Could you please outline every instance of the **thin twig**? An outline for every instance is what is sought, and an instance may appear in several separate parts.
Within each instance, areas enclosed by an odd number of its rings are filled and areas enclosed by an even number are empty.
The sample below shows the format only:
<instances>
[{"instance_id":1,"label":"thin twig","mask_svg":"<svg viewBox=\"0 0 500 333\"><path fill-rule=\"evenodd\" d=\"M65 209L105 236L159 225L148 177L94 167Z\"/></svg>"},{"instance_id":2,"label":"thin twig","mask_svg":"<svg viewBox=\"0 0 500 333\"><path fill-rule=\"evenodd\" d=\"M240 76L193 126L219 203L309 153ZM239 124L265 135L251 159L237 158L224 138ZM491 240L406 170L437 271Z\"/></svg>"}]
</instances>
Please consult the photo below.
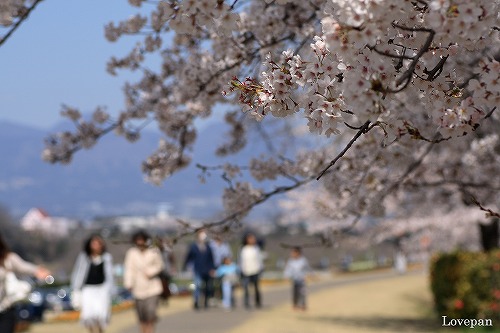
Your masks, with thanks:
<instances>
[{"instance_id":1,"label":"thin twig","mask_svg":"<svg viewBox=\"0 0 500 333\"><path fill-rule=\"evenodd\" d=\"M500 185L495 186L488 182L474 182L464 181L453 179L443 179L445 180L431 181L420 181L416 182L414 181L410 181L405 183L406 186L410 186L414 188L429 187L440 187L446 185L454 185L461 188L477 188L484 189L500 191Z\"/></svg>"},{"instance_id":2,"label":"thin twig","mask_svg":"<svg viewBox=\"0 0 500 333\"><path fill-rule=\"evenodd\" d=\"M422 57L424 53L428 51L433 41L435 34L435 30L421 27L407 27L393 22L392 25L394 27L405 31L418 32L425 32L430 33L423 45L418 52L414 57L407 70L403 74L396 82L396 87L402 85L402 87L398 89L394 90L390 89L386 89L386 92L391 93L397 93L405 89L409 84L414 73L416 67L420 58Z\"/></svg>"},{"instance_id":3,"label":"thin twig","mask_svg":"<svg viewBox=\"0 0 500 333\"><path fill-rule=\"evenodd\" d=\"M234 0L233 4L230 6L230 10L233 10L235 6L239 0Z\"/></svg>"},{"instance_id":4,"label":"thin twig","mask_svg":"<svg viewBox=\"0 0 500 333\"><path fill-rule=\"evenodd\" d=\"M378 49L377 49L376 45L374 46L368 46L368 50L369 49L383 56L386 56L392 58L399 59L412 60L415 58L412 56L407 56L403 54L399 54L401 55L391 53L388 51L382 51Z\"/></svg>"},{"instance_id":5,"label":"thin twig","mask_svg":"<svg viewBox=\"0 0 500 333\"><path fill-rule=\"evenodd\" d=\"M484 118L485 119L486 119L492 116L493 112L498 108L496 107L497 106L493 107L491 111L489 112L488 113Z\"/></svg>"},{"instance_id":6,"label":"thin twig","mask_svg":"<svg viewBox=\"0 0 500 333\"><path fill-rule=\"evenodd\" d=\"M434 142L431 142L428 146L426 150L424 152L419 158L409 165L405 172L399 179L386 189L382 196L383 199L393 191L398 188L401 183L414 171L421 165L424 159L431 151L435 144Z\"/></svg>"},{"instance_id":7,"label":"thin twig","mask_svg":"<svg viewBox=\"0 0 500 333\"><path fill-rule=\"evenodd\" d=\"M480 210L485 211L489 217L496 217L500 218L500 213L494 211L490 209L483 207L479 201L472 195L470 195L473 203L477 206L478 206Z\"/></svg>"},{"instance_id":8,"label":"thin twig","mask_svg":"<svg viewBox=\"0 0 500 333\"><path fill-rule=\"evenodd\" d=\"M447 59L448 59L448 55L443 57L442 57L436 66L431 70L427 70L427 68L425 68L423 72L427 75L428 75L427 80L428 81L432 81L438 77L441 73L443 70L444 65Z\"/></svg>"},{"instance_id":9,"label":"thin twig","mask_svg":"<svg viewBox=\"0 0 500 333\"><path fill-rule=\"evenodd\" d=\"M242 215L246 213L256 206L257 206L265 202L272 197L276 195L288 192L308 183L312 181L315 177L308 177L299 182L289 186L280 186L269 192L262 194L259 198L245 206L234 212L216 221L203 223L202 225L191 230L180 233L175 237L171 240L175 243L180 239L191 234L196 232L202 229L209 229L214 227L221 226L225 225L231 222L238 221Z\"/></svg>"},{"instance_id":10,"label":"thin twig","mask_svg":"<svg viewBox=\"0 0 500 333\"><path fill-rule=\"evenodd\" d=\"M366 121L361 127L356 134L350 141L346 146L329 164L324 170L323 169L317 178L315 179L318 180L339 160L339 159L345 155L345 154L351 147L354 143L361 135L366 133L369 129L370 123L370 121Z\"/></svg>"}]
</instances>

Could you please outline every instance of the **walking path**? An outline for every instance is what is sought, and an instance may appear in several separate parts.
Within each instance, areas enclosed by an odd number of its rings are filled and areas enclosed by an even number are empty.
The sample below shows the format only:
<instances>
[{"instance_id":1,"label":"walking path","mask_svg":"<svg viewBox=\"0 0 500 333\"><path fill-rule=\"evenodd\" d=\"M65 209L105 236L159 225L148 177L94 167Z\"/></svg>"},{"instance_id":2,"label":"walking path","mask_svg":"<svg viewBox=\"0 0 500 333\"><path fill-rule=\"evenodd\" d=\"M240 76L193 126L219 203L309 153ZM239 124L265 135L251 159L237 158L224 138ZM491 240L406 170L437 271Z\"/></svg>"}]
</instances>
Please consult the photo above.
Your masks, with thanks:
<instances>
[{"instance_id":1,"label":"walking path","mask_svg":"<svg viewBox=\"0 0 500 333\"><path fill-rule=\"evenodd\" d=\"M248 311L241 307L241 301L236 309L229 313L219 308L197 311L192 310L192 301L190 297L172 299L169 306L162 306L160 310L160 319L156 332L181 333L260 333L369 332L430 332L438 330L436 321L428 319L431 301L426 278L422 273L413 273L402 276L387 272L381 272L323 279L308 286L308 312L296 312L291 309L289 284L265 287L263 294L263 309ZM107 333L137 333L138 329L135 314L132 309L114 315ZM29 332L34 333L71 333L85 332L75 321L67 323L45 323L33 325ZM241 299L241 295L237 295L237 301Z\"/></svg>"}]
</instances>

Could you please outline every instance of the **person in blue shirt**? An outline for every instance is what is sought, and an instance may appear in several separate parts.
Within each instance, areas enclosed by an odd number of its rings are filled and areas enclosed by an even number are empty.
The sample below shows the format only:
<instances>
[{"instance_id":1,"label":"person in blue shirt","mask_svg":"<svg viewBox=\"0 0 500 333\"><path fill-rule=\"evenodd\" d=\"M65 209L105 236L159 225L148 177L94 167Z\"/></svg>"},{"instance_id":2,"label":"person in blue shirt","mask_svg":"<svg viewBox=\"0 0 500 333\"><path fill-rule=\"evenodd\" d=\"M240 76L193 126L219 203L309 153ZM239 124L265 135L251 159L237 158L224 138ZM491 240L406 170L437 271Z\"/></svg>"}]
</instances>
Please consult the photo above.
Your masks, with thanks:
<instances>
[{"instance_id":1,"label":"person in blue shirt","mask_svg":"<svg viewBox=\"0 0 500 333\"><path fill-rule=\"evenodd\" d=\"M230 245L223 239L221 235L215 234L217 235L214 235L213 239L209 241L213 255L213 256L215 267L219 267L223 262L223 261L226 257L233 258L232 251Z\"/></svg>"},{"instance_id":2,"label":"person in blue shirt","mask_svg":"<svg viewBox=\"0 0 500 333\"><path fill-rule=\"evenodd\" d=\"M234 262L233 264L231 257L228 256L223 259L223 263L217 268L216 273L216 277L221 278L222 292L222 304L224 309L228 311L235 305L233 294L234 287L238 281L239 268Z\"/></svg>"},{"instance_id":3,"label":"person in blue shirt","mask_svg":"<svg viewBox=\"0 0 500 333\"><path fill-rule=\"evenodd\" d=\"M205 229L200 229L197 233L196 241L191 244L188 251L183 267L185 271L190 264L193 268L195 289L193 294L194 300L194 309L196 310L200 308L199 300L202 289L204 293L204 307L208 309L208 302L212 286L212 278L215 273L215 268L212 250L207 240L207 234Z\"/></svg>"},{"instance_id":4,"label":"person in blue shirt","mask_svg":"<svg viewBox=\"0 0 500 333\"><path fill-rule=\"evenodd\" d=\"M223 239L221 235L215 234L213 238L209 241L213 255L214 263L216 270L223 262L224 258L228 257L233 259L232 251L230 245ZM214 298L214 302L218 302L222 300L222 283L221 278L216 276L213 282L213 294L209 296Z\"/></svg>"},{"instance_id":5,"label":"person in blue shirt","mask_svg":"<svg viewBox=\"0 0 500 333\"><path fill-rule=\"evenodd\" d=\"M306 310L306 290L305 279L307 274L311 272L311 268L309 264L307 259L303 256L301 247L297 247L291 248L290 257L286 264L284 271L284 276L292 281L292 300L294 309L299 310Z\"/></svg>"}]
</instances>

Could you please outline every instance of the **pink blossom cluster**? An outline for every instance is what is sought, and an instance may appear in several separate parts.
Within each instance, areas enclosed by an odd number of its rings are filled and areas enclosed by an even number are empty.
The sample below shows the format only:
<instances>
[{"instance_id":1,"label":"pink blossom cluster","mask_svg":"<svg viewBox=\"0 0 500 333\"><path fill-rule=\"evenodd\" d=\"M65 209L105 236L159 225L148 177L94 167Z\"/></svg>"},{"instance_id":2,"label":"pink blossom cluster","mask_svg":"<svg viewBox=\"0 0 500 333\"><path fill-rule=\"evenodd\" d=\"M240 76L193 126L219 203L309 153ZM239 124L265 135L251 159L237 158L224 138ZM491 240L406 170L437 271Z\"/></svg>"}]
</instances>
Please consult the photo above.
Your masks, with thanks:
<instances>
[{"instance_id":1,"label":"pink blossom cluster","mask_svg":"<svg viewBox=\"0 0 500 333\"><path fill-rule=\"evenodd\" d=\"M261 75L261 85L254 83L259 89L248 104L260 117L270 114L280 117L290 115L303 110L312 133L339 134L339 124L350 123L378 122L387 131L397 136L411 134L408 128L417 129L423 135L431 135L438 130L446 137L463 135L475 129L486 114L499 103L498 83L500 78L499 63L493 58L498 50L498 29L494 28L498 18L498 1L434 1L430 2L392 1L325 1L321 18L322 34L314 37L314 42L309 45L310 50L284 51L279 61L275 61L268 55L264 64L265 70ZM422 112L422 105L426 105L427 118L413 116ZM472 64L467 68L462 68L464 60ZM241 90L240 95L246 95L247 91ZM230 87L234 91L239 87Z\"/></svg>"}]
</instances>

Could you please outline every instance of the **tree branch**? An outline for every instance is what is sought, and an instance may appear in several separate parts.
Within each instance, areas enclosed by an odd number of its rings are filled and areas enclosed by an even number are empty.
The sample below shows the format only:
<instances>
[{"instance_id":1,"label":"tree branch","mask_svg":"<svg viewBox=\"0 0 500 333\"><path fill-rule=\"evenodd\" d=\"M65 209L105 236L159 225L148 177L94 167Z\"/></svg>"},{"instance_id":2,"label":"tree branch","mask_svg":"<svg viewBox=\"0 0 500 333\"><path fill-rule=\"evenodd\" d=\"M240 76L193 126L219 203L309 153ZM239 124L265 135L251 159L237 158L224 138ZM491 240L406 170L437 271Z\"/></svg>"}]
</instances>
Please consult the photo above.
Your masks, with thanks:
<instances>
[{"instance_id":1,"label":"tree branch","mask_svg":"<svg viewBox=\"0 0 500 333\"><path fill-rule=\"evenodd\" d=\"M19 17L17 21L11 28L0 40L0 46L2 46L12 35L28 17L30 14L36 7L39 3L43 1L44 0L35 0L31 6L27 8L23 15Z\"/></svg>"},{"instance_id":2,"label":"tree branch","mask_svg":"<svg viewBox=\"0 0 500 333\"><path fill-rule=\"evenodd\" d=\"M461 188L477 188L493 190L500 190L500 186L492 186L492 184L488 182L474 182L464 181L453 179L448 180L444 179L445 180L434 181L430 181L408 182L404 184L415 188L428 187L440 187L444 185L453 185L457 186Z\"/></svg>"},{"instance_id":3,"label":"tree branch","mask_svg":"<svg viewBox=\"0 0 500 333\"><path fill-rule=\"evenodd\" d=\"M383 56L386 56L392 58L404 60L412 60L415 58L411 56L407 56L403 54L399 55L397 54L393 54L388 51L382 51L377 49L376 45L374 46L367 46L367 48Z\"/></svg>"},{"instance_id":4,"label":"tree branch","mask_svg":"<svg viewBox=\"0 0 500 333\"><path fill-rule=\"evenodd\" d=\"M428 75L427 79L428 81L432 81L438 77L441 73L443 69L445 63L448 58L448 54L447 56L441 58L440 60L432 70L427 70L427 68L425 68L423 72Z\"/></svg>"},{"instance_id":5,"label":"tree branch","mask_svg":"<svg viewBox=\"0 0 500 333\"><path fill-rule=\"evenodd\" d=\"M403 174L399 179L386 189L382 195L381 200L382 200L393 191L397 189L404 180L414 171L421 165L424 159L431 151L435 144L434 142L431 142L426 149L419 158L412 163L411 163Z\"/></svg>"},{"instance_id":6,"label":"tree branch","mask_svg":"<svg viewBox=\"0 0 500 333\"><path fill-rule=\"evenodd\" d=\"M424 53L428 51L433 41L435 34L435 30L421 27L409 27L403 26L393 22L392 25L394 27L405 31L418 32L425 32L430 33L423 45L418 52L414 57L407 70L403 74L396 82L396 87L403 85L401 88L394 90L390 89L386 89L386 92L391 93L397 93L403 90L407 87L410 82L413 75L418 62Z\"/></svg>"},{"instance_id":7,"label":"tree branch","mask_svg":"<svg viewBox=\"0 0 500 333\"><path fill-rule=\"evenodd\" d=\"M500 218L500 213L494 211L490 209L483 207L476 198L472 195L470 195L471 197L472 202L477 206L478 206L480 210L484 211L488 217L495 217Z\"/></svg>"},{"instance_id":8,"label":"tree branch","mask_svg":"<svg viewBox=\"0 0 500 333\"><path fill-rule=\"evenodd\" d=\"M265 202L272 197L276 195L288 192L308 183L312 181L315 177L311 176L300 181L292 185L288 186L280 186L269 192L263 193L258 199L254 201L234 212L216 221L203 223L201 226L193 228L192 230L182 232L175 236L172 240L174 244L180 239L191 234L196 232L202 229L208 229L216 227L223 226L231 222L238 221L242 215L246 213L255 207Z\"/></svg>"},{"instance_id":9,"label":"tree branch","mask_svg":"<svg viewBox=\"0 0 500 333\"><path fill-rule=\"evenodd\" d=\"M319 180L338 160L345 155L345 154L351 147L354 143L362 134L366 134L372 127L370 129L370 121L366 121L361 127L356 134L350 141L344 149L332 160L326 168L322 170L318 177L317 176L316 180Z\"/></svg>"},{"instance_id":10,"label":"tree branch","mask_svg":"<svg viewBox=\"0 0 500 333\"><path fill-rule=\"evenodd\" d=\"M490 112L488 112L488 114L483 118L486 119L492 116L492 115L497 108L496 105L495 108L494 106Z\"/></svg>"}]
</instances>

